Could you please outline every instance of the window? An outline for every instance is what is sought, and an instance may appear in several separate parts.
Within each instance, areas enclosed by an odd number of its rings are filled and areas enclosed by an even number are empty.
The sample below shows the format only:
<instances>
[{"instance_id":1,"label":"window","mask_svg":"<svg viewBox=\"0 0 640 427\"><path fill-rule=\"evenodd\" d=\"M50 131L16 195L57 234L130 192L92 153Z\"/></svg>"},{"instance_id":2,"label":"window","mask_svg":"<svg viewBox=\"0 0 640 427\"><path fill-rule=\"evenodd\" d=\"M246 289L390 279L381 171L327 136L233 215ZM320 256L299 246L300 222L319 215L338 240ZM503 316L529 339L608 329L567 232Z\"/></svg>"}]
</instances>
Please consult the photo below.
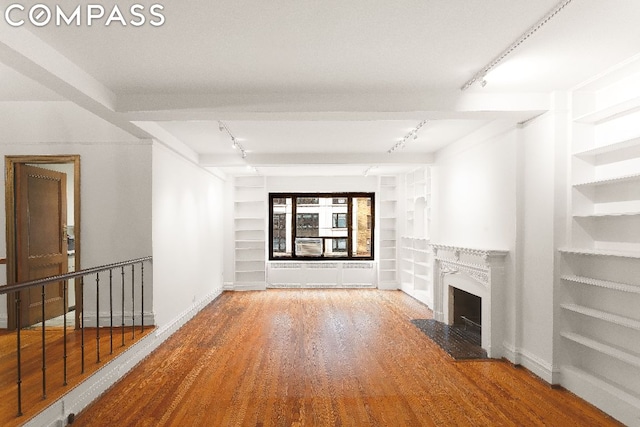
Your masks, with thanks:
<instances>
[{"instance_id":1,"label":"window","mask_svg":"<svg viewBox=\"0 0 640 427\"><path fill-rule=\"evenodd\" d=\"M319 213L299 213L296 217L296 223L297 237L319 237Z\"/></svg>"},{"instance_id":2,"label":"window","mask_svg":"<svg viewBox=\"0 0 640 427\"><path fill-rule=\"evenodd\" d=\"M347 228L347 213L333 213L333 223L332 227L335 228Z\"/></svg>"},{"instance_id":3,"label":"window","mask_svg":"<svg viewBox=\"0 0 640 427\"><path fill-rule=\"evenodd\" d=\"M318 198L308 197L298 197L297 200L297 204L300 205L316 205L320 202Z\"/></svg>"},{"instance_id":4,"label":"window","mask_svg":"<svg viewBox=\"0 0 640 427\"><path fill-rule=\"evenodd\" d=\"M273 227L272 231L273 239L273 249L274 253L286 253L286 213L277 213L273 215L273 222L272 220Z\"/></svg>"},{"instance_id":5,"label":"window","mask_svg":"<svg viewBox=\"0 0 640 427\"><path fill-rule=\"evenodd\" d=\"M333 252L347 252L347 239L341 238L343 239L332 239L332 248Z\"/></svg>"},{"instance_id":6,"label":"window","mask_svg":"<svg viewBox=\"0 0 640 427\"><path fill-rule=\"evenodd\" d=\"M269 197L270 245L269 259L274 260L299 259L314 260L332 259L367 260L373 259L373 248L372 250L374 215L374 193L271 193Z\"/></svg>"}]
</instances>

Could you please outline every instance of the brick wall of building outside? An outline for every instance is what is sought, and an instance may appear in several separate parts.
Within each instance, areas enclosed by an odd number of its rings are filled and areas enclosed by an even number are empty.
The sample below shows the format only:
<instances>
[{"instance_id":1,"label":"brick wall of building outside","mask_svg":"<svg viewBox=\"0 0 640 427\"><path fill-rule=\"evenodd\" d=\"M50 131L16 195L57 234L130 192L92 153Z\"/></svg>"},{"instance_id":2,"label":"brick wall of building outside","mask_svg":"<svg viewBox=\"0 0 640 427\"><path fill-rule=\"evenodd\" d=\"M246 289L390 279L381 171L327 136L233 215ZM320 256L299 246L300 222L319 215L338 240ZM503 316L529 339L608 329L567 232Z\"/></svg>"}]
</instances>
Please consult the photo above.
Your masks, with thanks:
<instances>
[{"instance_id":1,"label":"brick wall of building outside","mask_svg":"<svg viewBox=\"0 0 640 427\"><path fill-rule=\"evenodd\" d=\"M371 212L370 199L368 198L356 198L357 204L357 247L356 256L370 256L371 237L370 228L371 216Z\"/></svg>"}]
</instances>

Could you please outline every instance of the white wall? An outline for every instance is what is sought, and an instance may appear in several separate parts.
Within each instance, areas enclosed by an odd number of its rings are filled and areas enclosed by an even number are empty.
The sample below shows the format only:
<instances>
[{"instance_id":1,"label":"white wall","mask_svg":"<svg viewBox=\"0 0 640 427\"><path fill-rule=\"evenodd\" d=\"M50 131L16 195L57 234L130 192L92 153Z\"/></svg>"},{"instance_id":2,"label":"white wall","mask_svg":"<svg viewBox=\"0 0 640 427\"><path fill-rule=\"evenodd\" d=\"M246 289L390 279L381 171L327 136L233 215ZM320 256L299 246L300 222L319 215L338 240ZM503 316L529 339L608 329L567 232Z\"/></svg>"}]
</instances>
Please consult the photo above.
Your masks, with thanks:
<instances>
[{"instance_id":1,"label":"white wall","mask_svg":"<svg viewBox=\"0 0 640 427\"><path fill-rule=\"evenodd\" d=\"M434 197L432 242L457 246L484 248L509 249L515 239L515 199L516 183L515 166L516 144L516 126L496 123L439 151L436 155L436 161L432 171Z\"/></svg>"},{"instance_id":2,"label":"white wall","mask_svg":"<svg viewBox=\"0 0 640 427\"><path fill-rule=\"evenodd\" d=\"M224 206L231 201L224 199L224 181L179 156L159 143L154 143L153 148L153 241L154 309L157 325L162 329L196 306L220 292L223 286L224 230Z\"/></svg>"},{"instance_id":3,"label":"white wall","mask_svg":"<svg viewBox=\"0 0 640 427\"><path fill-rule=\"evenodd\" d=\"M505 349L515 348L516 325L517 319L515 302L516 298L515 277L517 190L516 160L517 156L518 130L514 124L494 122L465 138L439 151L432 169L433 212L432 225L432 243L482 249L508 250L509 254L505 260L505 292L500 301L491 301L492 305L498 304L506 307L503 316ZM507 349L503 355L510 356ZM502 354L499 349L494 354Z\"/></svg>"},{"instance_id":4,"label":"white wall","mask_svg":"<svg viewBox=\"0 0 640 427\"><path fill-rule=\"evenodd\" d=\"M519 237L522 251L519 264L521 282L517 304L519 326L516 349L520 356L519 362L548 382L552 382L554 299L554 259L555 245L554 238L555 198L555 165L556 154L554 129L555 117L553 112L549 112L522 127L522 166L521 213L522 217Z\"/></svg>"}]
</instances>

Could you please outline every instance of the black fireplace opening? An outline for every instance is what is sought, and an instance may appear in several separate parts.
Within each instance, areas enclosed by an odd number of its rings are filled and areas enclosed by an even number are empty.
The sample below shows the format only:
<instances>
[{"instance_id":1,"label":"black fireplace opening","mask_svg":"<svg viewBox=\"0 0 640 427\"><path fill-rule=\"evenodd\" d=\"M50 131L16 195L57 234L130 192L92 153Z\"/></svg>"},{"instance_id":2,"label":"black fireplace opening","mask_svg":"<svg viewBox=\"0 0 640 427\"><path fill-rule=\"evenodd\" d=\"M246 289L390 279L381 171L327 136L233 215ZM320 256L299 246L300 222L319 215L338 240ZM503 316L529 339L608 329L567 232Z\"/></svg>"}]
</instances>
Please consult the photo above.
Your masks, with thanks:
<instances>
[{"instance_id":1,"label":"black fireplace opening","mask_svg":"<svg viewBox=\"0 0 640 427\"><path fill-rule=\"evenodd\" d=\"M482 299L479 297L463 290L457 288L453 288L453 325L461 328L464 332L464 336L472 343L479 346L481 345L482 311L481 303Z\"/></svg>"}]
</instances>

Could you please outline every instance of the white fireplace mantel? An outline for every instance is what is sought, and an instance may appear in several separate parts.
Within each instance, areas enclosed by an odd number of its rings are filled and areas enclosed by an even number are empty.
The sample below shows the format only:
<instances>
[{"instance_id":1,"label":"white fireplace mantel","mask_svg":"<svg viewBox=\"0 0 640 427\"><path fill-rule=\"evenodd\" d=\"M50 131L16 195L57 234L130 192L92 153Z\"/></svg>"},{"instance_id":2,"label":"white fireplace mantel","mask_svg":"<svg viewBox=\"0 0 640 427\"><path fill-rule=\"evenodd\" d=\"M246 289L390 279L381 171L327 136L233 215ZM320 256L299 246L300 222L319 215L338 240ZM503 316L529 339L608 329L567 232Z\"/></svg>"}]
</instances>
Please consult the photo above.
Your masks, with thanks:
<instances>
[{"instance_id":1,"label":"white fireplace mantel","mask_svg":"<svg viewBox=\"0 0 640 427\"><path fill-rule=\"evenodd\" d=\"M436 320L449 324L453 324L453 288L458 288L481 298L482 320L482 347L486 350L489 357L498 358L502 356L502 348L504 316L504 278L505 260L509 251L502 250L473 248L438 244L430 244L434 254L433 283L434 316Z\"/></svg>"}]
</instances>

